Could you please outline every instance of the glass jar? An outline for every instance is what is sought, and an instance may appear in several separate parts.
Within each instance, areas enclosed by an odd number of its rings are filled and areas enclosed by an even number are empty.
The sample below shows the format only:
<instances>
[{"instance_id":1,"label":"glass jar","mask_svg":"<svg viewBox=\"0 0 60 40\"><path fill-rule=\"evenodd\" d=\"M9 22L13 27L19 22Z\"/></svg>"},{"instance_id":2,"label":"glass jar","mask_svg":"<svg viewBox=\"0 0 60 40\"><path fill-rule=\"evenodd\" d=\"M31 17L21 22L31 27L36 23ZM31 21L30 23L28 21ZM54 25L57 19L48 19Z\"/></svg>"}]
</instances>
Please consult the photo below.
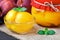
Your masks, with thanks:
<instances>
[{"instance_id":1,"label":"glass jar","mask_svg":"<svg viewBox=\"0 0 60 40\"><path fill-rule=\"evenodd\" d=\"M23 23L15 23L7 21L4 17L4 22L7 28L11 30L13 32L20 34L25 34L29 32L34 26L35 22L34 20L29 22Z\"/></svg>"},{"instance_id":2,"label":"glass jar","mask_svg":"<svg viewBox=\"0 0 60 40\"><path fill-rule=\"evenodd\" d=\"M35 17L37 23L43 26L48 27L56 27L60 26L60 7L59 2L60 4L59 0L51 0L53 1L47 0L33 0L31 4L32 4L32 11L31 11L33 16Z\"/></svg>"}]
</instances>

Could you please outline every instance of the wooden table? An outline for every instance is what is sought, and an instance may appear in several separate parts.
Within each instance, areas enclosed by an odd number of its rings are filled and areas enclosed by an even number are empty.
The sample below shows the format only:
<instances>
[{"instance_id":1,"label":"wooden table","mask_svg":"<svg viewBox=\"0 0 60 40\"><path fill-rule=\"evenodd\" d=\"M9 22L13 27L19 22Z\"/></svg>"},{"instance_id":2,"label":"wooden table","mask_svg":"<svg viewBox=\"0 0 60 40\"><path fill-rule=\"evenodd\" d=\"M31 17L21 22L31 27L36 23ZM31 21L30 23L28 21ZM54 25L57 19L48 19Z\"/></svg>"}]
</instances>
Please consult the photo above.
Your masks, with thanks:
<instances>
[{"instance_id":1,"label":"wooden table","mask_svg":"<svg viewBox=\"0 0 60 40\"><path fill-rule=\"evenodd\" d=\"M35 23L34 29L33 27L32 31L30 31L30 33L24 35L18 34L15 33L6 28L6 26L5 25L1 25L0 30L5 32L6 33L15 37L21 40L60 40L60 28L48 28L56 31L56 34L54 35L40 35L36 34L37 31L41 29L45 29L44 28L36 24Z\"/></svg>"}]
</instances>

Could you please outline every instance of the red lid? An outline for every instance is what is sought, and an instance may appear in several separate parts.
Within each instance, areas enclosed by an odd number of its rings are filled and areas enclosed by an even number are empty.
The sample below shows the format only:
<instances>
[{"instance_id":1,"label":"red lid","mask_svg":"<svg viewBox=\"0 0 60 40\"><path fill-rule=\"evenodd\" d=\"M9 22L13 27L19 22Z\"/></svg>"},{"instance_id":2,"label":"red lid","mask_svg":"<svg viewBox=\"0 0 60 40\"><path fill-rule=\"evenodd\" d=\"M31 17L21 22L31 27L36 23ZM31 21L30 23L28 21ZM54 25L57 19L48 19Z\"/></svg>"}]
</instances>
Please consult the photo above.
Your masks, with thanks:
<instances>
[{"instance_id":1,"label":"red lid","mask_svg":"<svg viewBox=\"0 0 60 40\"><path fill-rule=\"evenodd\" d=\"M56 5L59 4L60 4L60 0L35 0L38 2L42 3L47 2L51 3L51 2Z\"/></svg>"},{"instance_id":2,"label":"red lid","mask_svg":"<svg viewBox=\"0 0 60 40\"><path fill-rule=\"evenodd\" d=\"M55 11L53 8L48 5L43 4L47 2L50 4L52 3L52 5L56 8L60 10L60 5L57 3L60 3L60 1L58 0L57 1L55 0L50 1L52 0L32 0L32 4L31 2L32 6L33 6L39 9L41 9L51 11ZM56 4L56 5L55 6L55 4Z\"/></svg>"}]
</instances>

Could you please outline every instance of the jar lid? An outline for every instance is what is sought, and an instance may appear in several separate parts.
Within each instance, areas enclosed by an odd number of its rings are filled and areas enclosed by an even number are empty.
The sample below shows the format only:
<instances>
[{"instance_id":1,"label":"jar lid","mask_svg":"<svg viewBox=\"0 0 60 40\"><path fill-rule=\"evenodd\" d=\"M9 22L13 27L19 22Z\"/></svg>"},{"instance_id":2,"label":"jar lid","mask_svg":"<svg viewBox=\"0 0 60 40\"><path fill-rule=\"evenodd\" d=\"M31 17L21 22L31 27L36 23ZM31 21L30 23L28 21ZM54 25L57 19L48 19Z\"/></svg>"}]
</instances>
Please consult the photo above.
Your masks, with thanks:
<instances>
[{"instance_id":1,"label":"jar lid","mask_svg":"<svg viewBox=\"0 0 60 40\"><path fill-rule=\"evenodd\" d=\"M31 5L36 8L39 9L51 11L56 11L56 12L60 11L60 4L56 4L56 5L52 3L54 2L50 1L49 3L49 0L46 2L43 0L44 1L40 0L32 0L32 1Z\"/></svg>"},{"instance_id":2,"label":"jar lid","mask_svg":"<svg viewBox=\"0 0 60 40\"><path fill-rule=\"evenodd\" d=\"M37 2L45 4L44 3L44 2L48 2L51 3L51 2L55 5L60 4L60 0L36 0Z\"/></svg>"}]
</instances>

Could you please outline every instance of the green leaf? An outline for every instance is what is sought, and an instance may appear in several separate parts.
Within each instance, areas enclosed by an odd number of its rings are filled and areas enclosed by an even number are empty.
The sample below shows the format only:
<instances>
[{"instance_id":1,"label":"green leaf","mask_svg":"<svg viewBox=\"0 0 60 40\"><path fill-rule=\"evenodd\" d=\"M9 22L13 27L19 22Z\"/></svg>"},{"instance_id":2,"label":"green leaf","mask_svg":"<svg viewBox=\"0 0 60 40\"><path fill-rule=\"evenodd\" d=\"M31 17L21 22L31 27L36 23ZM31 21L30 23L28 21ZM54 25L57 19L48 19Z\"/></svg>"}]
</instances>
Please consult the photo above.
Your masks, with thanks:
<instances>
[{"instance_id":1,"label":"green leaf","mask_svg":"<svg viewBox=\"0 0 60 40\"><path fill-rule=\"evenodd\" d=\"M19 12L23 12L27 10L27 8L23 7L22 8L20 7L16 8L14 8L12 9Z\"/></svg>"},{"instance_id":2,"label":"green leaf","mask_svg":"<svg viewBox=\"0 0 60 40\"><path fill-rule=\"evenodd\" d=\"M13 8L13 10L16 10L18 8Z\"/></svg>"},{"instance_id":3,"label":"green leaf","mask_svg":"<svg viewBox=\"0 0 60 40\"><path fill-rule=\"evenodd\" d=\"M48 35L54 35L56 32L53 30L48 30L47 26L44 30L39 30L37 33L41 35L45 35L43 34Z\"/></svg>"},{"instance_id":4,"label":"green leaf","mask_svg":"<svg viewBox=\"0 0 60 40\"><path fill-rule=\"evenodd\" d=\"M48 35L54 35L56 32L54 30L50 30L46 33L48 33Z\"/></svg>"},{"instance_id":5,"label":"green leaf","mask_svg":"<svg viewBox=\"0 0 60 40\"><path fill-rule=\"evenodd\" d=\"M46 26L45 31L48 31L48 28Z\"/></svg>"},{"instance_id":6,"label":"green leaf","mask_svg":"<svg viewBox=\"0 0 60 40\"><path fill-rule=\"evenodd\" d=\"M20 11L21 9L21 7L18 7L16 10Z\"/></svg>"},{"instance_id":7,"label":"green leaf","mask_svg":"<svg viewBox=\"0 0 60 40\"><path fill-rule=\"evenodd\" d=\"M27 10L27 8L23 7L21 9L22 13L23 12Z\"/></svg>"},{"instance_id":8,"label":"green leaf","mask_svg":"<svg viewBox=\"0 0 60 40\"><path fill-rule=\"evenodd\" d=\"M18 11L21 9L19 8L13 8L13 10Z\"/></svg>"},{"instance_id":9,"label":"green leaf","mask_svg":"<svg viewBox=\"0 0 60 40\"><path fill-rule=\"evenodd\" d=\"M37 33L40 35L44 35L46 33L42 30L39 30Z\"/></svg>"}]
</instances>

